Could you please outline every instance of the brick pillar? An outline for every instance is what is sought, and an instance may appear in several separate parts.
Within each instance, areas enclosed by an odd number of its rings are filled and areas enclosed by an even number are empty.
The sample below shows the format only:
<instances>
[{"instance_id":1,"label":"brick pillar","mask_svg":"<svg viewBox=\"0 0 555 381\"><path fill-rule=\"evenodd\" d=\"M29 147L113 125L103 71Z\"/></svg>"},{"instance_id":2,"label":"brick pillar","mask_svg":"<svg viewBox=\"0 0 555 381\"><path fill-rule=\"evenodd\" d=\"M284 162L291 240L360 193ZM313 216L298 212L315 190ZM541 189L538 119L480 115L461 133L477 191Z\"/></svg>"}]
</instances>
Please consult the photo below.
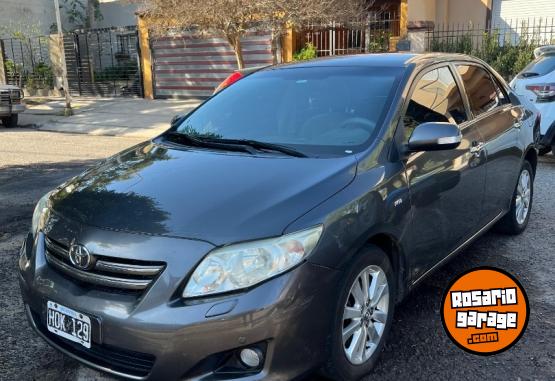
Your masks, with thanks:
<instances>
[{"instance_id":1,"label":"brick pillar","mask_svg":"<svg viewBox=\"0 0 555 381\"><path fill-rule=\"evenodd\" d=\"M145 99L154 99L151 53L149 37L149 32L147 23L143 16L138 16L137 20L140 51L140 58L142 73L143 93Z\"/></svg>"},{"instance_id":2,"label":"brick pillar","mask_svg":"<svg viewBox=\"0 0 555 381\"><path fill-rule=\"evenodd\" d=\"M293 55L296 48L295 45L295 32L293 28L289 27L286 34L283 36L282 43L282 62L291 62L293 59Z\"/></svg>"},{"instance_id":3,"label":"brick pillar","mask_svg":"<svg viewBox=\"0 0 555 381\"><path fill-rule=\"evenodd\" d=\"M3 42L4 41L0 40L0 85L5 84L6 84L6 80L4 66L4 47Z\"/></svg>"},{"instance_id":4,"label":"brick pillar","mask_svg":"<svg viewBox=\"0 0 555 381\"><path fill-rule=\"evenodd\" d=\"M400 7L400 38L402 39L406 39L408 35L408 0L401 0Z\"/></svg>"},{"instance_id":5,"label":"brick pillar","mask_svg":"<svg viewBox=\"0 0 555 381\"><path fill-rule=\"evenodd\" d=\"M63 94L59 90L63 88L63 67L61 51L60 37L56 34L51 34L48 41L49 43L49 55L51 63L54 80L53 87L53 95L57 96L61 96Z\"/></svg>"}]
</instances>

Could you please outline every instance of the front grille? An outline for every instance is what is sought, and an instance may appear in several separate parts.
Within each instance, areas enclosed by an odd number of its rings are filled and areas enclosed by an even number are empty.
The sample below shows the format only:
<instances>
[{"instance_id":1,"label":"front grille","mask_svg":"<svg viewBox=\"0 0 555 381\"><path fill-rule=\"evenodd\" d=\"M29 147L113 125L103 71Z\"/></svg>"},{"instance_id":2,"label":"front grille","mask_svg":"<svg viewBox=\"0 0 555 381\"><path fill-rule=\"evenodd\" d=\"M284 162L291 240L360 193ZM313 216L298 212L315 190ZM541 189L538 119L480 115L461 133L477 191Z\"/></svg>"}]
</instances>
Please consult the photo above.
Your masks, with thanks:
<instances>
[{"instance_id":1,"label":"front grille","mask_svg":"<svg viewBox=\"0 0 555 381\"><path fill-rule=\"evenodd\" d=\"M93 254L95 261L93 267L88 270L82 270L73 266L69 257L69 251L68 247L45 236L46 253L45 253L47 261L51 266L66 275L79 281L95 285L101 287L106 287L116 289L134 291L140 291L146 289L162 271L165 265L159 262L149 262L110 257Z\"/></svg>"},{"instance_id":2,"label":"front grille","mask_svg":"<svg viewBox=\"0 0 555 381\"><path fill-rule=\"evenodd\" d=\"M10 92L6 91L1 91L0 94L0 104L5 105L9 105L11 102Z\"/></svg>"},{"instance_id":3,"label":"front grille","mask_svg":"<svg viewBox=\"0 0 555 381\"><path fill-rule=\"evenodd\" d=\"M87 349L79 344L64 339L49 332L41 318L40 315L30 310L33 321L38 330L52 342L64 350L80 358L98 366L123 374L138 377L146 377L150 372L155 362L155 356L139 352L132 351L109 345L92 343L91 348Z\"/></svg>"}]
</instances>

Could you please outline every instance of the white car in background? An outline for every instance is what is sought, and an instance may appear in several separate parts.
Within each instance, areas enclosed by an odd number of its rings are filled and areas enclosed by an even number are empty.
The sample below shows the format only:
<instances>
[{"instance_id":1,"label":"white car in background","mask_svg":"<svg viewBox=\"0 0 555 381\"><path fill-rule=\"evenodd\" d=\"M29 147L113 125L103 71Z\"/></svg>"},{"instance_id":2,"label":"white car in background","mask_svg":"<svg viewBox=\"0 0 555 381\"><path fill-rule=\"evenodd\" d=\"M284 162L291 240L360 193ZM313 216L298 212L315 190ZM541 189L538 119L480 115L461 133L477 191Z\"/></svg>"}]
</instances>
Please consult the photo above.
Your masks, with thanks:
<instances>
[{"instance_id":1,"label":"white car in background","mask_svg":"<svg viewBox=\"0 0 555 381\"><path fill-rule=\"evenodd\" d=\"M513 79L509 86L514 89L515 93L525 100L531 102L538 110L541 114L541 119L539 145L540 154L545 154L552 150L555 155L555 45L539 47L534 51L535 59L520 73Z\"/></svg>"},{"instance_id":2,"label":"white car in background","mask_svg":"<svg viewBox=\"0 0 555 381\"><path fill-rule=\"evenodd\" d=\"M22 101L23 97L23 91L18 87L10 85L0 85L0 120L5 127L16 127L18 122L18 114L25 111L25 106Z\"/></svg>"}]
</instances>

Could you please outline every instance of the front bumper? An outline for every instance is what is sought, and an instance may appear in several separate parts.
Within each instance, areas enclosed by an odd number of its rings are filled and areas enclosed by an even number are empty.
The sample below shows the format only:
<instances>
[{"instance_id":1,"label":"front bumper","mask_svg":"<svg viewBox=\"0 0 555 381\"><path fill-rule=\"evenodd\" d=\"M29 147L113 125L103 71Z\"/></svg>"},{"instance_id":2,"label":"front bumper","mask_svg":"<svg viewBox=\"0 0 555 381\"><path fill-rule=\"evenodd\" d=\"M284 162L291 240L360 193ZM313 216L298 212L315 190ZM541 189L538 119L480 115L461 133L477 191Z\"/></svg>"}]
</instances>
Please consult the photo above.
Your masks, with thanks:
<instances>
[{"instance_id":1,"label":"front bumper","mask_svg":"<svg viewBox=\"0 0 555 381\"><path fill-rule=\"evenodd\" d=\"M550 146L555 145L555 119L551 124L545 131L545 133L541 133L540 135L539 144L541 146L549 147Z\"/></svg>"},{"instance_id":2,"label":"front bumper","mask_svg":"<svg viewBox=\"0 0 555 381\"><path fill-rule=\"evenodd\" d=\"M78 283L52 268L46 263L42 233L34 240L29 234L22 248L20 264L20 287L31 325L46 341L59 350L91 367L130 379L147 380L207 379L214 376L217 361L240 348L262 343L266 352L264 366L255 373L234 375L218 375L218 379L273 380L290 380L320 365L325 358L325 345L331 322L334 297L339 274L334 270L308 263L303 264L291 271L268 281L246 292L219 298L186 303L175 295L186 273L187 260L181 255L170 255L165 258L169 265L149 289L139 296L112 292ZM45 329L45 306L48 299L94 317L91 351L53 335ZM200 241L155 237L136 237L120 232L119 242L143 240L141 246L167 247L178 244L183 251L205 253L212 247ZM101 234L115 235L115 231Z\"/></svg>"},{"instance_id":3,"label":"front bumper","mask_svg":"<svg viewBox=\"0 0 555 381\"><path fill-rule=\"evenodd\" d=\"M25 111L25 105L22 103L18 104L0 104L0 117L9 116L13 114L17 114L21 113Z\"/></svg>"}]
</instances>

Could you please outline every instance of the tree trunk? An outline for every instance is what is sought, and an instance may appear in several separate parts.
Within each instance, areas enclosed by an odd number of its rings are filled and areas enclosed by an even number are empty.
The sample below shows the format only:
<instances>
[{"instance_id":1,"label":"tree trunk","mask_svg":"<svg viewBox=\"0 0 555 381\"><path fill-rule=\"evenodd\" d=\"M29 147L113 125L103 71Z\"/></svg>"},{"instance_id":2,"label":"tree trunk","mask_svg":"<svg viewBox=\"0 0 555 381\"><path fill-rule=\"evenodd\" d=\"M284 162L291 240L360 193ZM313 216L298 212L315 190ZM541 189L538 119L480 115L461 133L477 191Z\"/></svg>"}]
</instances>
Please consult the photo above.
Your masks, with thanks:
<instances>
[{"instance_id":1,"label":"tree trunk","mask_svg":"<svg viewBox=\"0 0 555 381\"><path fill-rule=\"evenodd\" d=\"M278 64L282 62L281 36L281 34L280 33L276 33L276 31L272 31L271 38L271 51L273 59L273 65Z\"/></svg>"},{"instance_id":2,"label":"tree trunk","mask_svg":"<svg viewBox=\"0 0 555 381\"><path fill-rule=\"evenodd\" d=\"M85 28L90 30L93 24L93 21L95 17L95 7L94 0L88 0L87 2L85 20Z\"/></svg>"},{"instance_id":3,"label":"tree trunk","mask_svg":"<svg viewBox=\"0 0 555 381\"><path fill-rule=\"evenodd\" d=\"M238 68L239 70L244 68L244 60L242 51L241 36L239 35L232 35L227 37L228 40L234 50Z\"/></svg>"}]
</instances>

